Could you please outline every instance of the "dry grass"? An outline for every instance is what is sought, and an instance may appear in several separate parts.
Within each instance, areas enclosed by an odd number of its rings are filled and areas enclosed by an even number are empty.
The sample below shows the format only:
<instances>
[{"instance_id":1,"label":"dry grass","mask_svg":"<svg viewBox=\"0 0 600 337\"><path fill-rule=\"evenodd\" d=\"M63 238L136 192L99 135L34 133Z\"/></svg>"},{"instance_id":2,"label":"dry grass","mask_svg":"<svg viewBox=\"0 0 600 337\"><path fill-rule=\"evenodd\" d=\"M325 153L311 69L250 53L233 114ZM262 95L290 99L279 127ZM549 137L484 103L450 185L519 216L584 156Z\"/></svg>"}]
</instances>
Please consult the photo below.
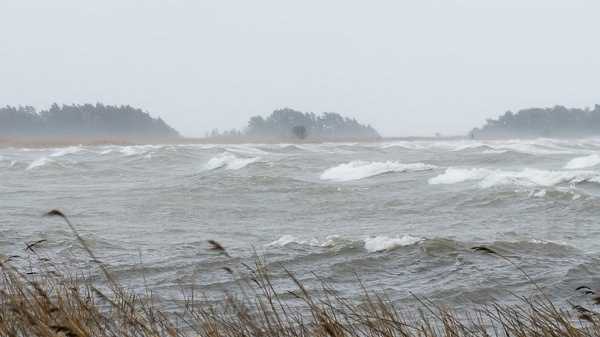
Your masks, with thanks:
<instances>
[{"instance_id":1,"label":"dry grass","mask_svg":"<svg viewBox=\"0 0 600 337\"><path fill-rule=\"evenodd\" d=\"M240 291L236 294L229 294L224 301L210 303L192 293L179 313L165 313L153 303L148 295L127 292L108 268L96 257L63 214L54 210L47 215L63 217L94 263L98 263L105 279L100 287L79 271L75 272L62 271L46 259L39 257L35 250L40 242L28 244L27 249L31 254L31 265L24 271L16 267L11 257L0 256L0 336L241 336L523 336L600 336L600 321L597 312L576 304L567 311L558 309L529 275L510 259L487 247L473 247L475 251L506 260L538 288L539 296L532 298L522 298L521 305L505 306L493 303L466 313L459 313L442 305L414 296L423 306L413 310L400 309L384 296L362 288L361 300L348 300L323 283L318 291L310 291L291 273L287 274L296 286L294 291L278 292L272 284L267 264L257 257L253 266L244 266L239 269L228 266L223 267L238 284ZM593 302L600 303L600 294L588 287L582 286L575 290L591 297ZM217 242L212 241L206 246L227 257L227 250Z\"/></svg>"}]
</instances>

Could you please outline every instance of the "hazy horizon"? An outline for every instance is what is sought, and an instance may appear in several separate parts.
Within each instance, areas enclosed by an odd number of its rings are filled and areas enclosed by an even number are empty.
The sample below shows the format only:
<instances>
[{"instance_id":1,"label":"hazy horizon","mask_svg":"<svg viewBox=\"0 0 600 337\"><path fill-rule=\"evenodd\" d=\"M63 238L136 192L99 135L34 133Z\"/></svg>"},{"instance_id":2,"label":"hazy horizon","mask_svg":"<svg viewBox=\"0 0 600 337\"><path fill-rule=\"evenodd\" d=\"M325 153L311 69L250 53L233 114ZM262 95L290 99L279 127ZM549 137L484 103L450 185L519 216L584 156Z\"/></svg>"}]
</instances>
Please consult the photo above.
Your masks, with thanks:
<instances>
[{"instance_id":1,"label":"hazy horizon","mask_svg":"<svg viewBox=\"0 0 600 337\"><path fill-rule=\"evenodd\" d=\"M219 2L107 1L91 4L69 0L49 1L6 2L0 5L0 35L4 50L0 55L0 105L32 105L39 111L50 107L51 103L66 104L102 103L109 105L131 105L162 119L187 137L201 137L212 129L242 129L252 115L268 116L273 110L287 107L304 112L336 112L373 126L384 136L405 136L462 135L509 110L562 105L571 108L593 107L600 99L595 78L600 65L596 40L600 30L594 19L600 4L592 1L543 1L487 3L474 1L437 1L323 2L311 1L295 4L272 1L250 2Z\"/></svg>"}]
</instances>

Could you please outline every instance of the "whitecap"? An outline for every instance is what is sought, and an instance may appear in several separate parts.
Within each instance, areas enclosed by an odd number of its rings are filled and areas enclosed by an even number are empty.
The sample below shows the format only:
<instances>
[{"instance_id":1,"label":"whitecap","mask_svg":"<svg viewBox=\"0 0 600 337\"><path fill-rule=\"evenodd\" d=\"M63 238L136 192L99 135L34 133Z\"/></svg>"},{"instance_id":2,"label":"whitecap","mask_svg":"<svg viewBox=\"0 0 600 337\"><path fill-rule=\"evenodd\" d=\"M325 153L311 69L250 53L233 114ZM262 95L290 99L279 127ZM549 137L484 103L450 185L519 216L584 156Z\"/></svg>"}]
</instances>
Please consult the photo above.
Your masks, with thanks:
<instances>
[{"instance_id":1,"label":"whitecap","mask_svg":"<svg viewBox=\"0 0 600 337\"><path fill-rule=\"evenodd\" d=\"M526 168L522 171L510 171L492 170L477 168L462 169L452 168L447 168L445 173L429 179L429 184L433 185L440 184L455 184L470 181L478 181L478 186L482 188L487 188L505 185L511 185L531 187L540 186L544 187L555 186L564 183L578 183L586 181L596 182L600 182L600 178L599 173L591 171L556 171Z\"/></svg>"},{"instance_id":2,"label":"whitecap","mask_svg":"<svg viewBox=\"0 0 600 337\"><path fill-rule=\"evenodd\" d=\"M392 238L384 236L371 237L364 239L364 246L367 251L371 253L376 252L387 251L395 249L400 247L413 245L418 243L422 241L422 238L415 237L408 235L403 235L405 236Z\"/></svg>"},{"instance_id":3,"label":"whitecap","mask_svg":"<svg viewBox=\"0 0 600 337\"><path fill-rule=\"evenodd\" d=\"M333 247L347 242L347 240L346 239L339 235L330 235L326 237L324 242L319 245L322 247Z\"/></svg>"},{"instance_id":4,"label":"whitecap","mask_svg":"<svg viewBox=\"0 0 600 337\"><path fill-rule=\"evenodd\" d=\"M327 236L323 242L319 242L316 238L308 239L303 239L290 235L283 235L281 238L265 245L266 246L278 246L283 247L292 244L310 246L316 247L329 248L337 246L348 242L349 241L339 235L331 235Z\"/></svg>"},{"instance_id":5,"label":"whitecap","mask_svg":"<svg viewBox=\"0 0 600 337\"><path fill-rule=\"evenodd\" d=\"M243 144L241 145L232 145L225 148L227 151L231 152L235 152L240 154L251 155L266 155L271 154L268 152L263 150L256 147L252 145Z\"/></svg>"},{"instance_id":6,"label":"whitecap","mask_svg":"<svg viewBox=\"0 0 600 337\"><path fill-rule=\"evenodd\" d=\"M545 189L541 189L538 191L534 190L531 192L530 197L538 198L542 198L546 196L547 192L547 190Z\"/></svg>"},{"instance_id":7,"label":"whitecap","mask_svg":"<svg viewBox=\"0 0 600 337\"><path fill-rule=\"evenodd\" d=\"M548 240L536 239L534 238L527 241L530 243L537 244L550 245L554 245L559 246L566 250L575 248L575 247L568 243L564 241L556 240Z\"/></svg>"},{"instance_id":8,"label":"whitecap","mask_svg":"<svg viewBox=\"0 0 600 337\"><path fill-rule=\"evenodd\" d=\"M389 161L385 162L373 162L356 160L330 168L321 174L320 179L324 180L345 181L350 181L362 179L387 173L398 172L409 172L431 170L436 168L435 166L423 164L424 163L410 163L406 164L398 162L393 162Z\"/></svg>"},{"instance_id":9,"label":"whitecap","mask_svg":"<svg viewBox=\"0 0 600 337\"><path fill-rule=\"evenodd\" d=\"M49 157L60 157L69 154L73 154L78 152L82 150L81 148L76 146L71 146L73 147L70 147L59 149L55 152L49 155Z\"/></svg>"},{"instance_id":10,"label":"whitecap","mask_svg":"<svg viewBox=\"0 0 600 337\"><path fill-rule=\"evenodd\" d=\"M429 184L433 185L440 184L455 184L470 181L479 180L484 178L489 175L489 170L483 169L473 168L465 169L447 168L444 173L435 177L429 179Z\"/></svg>"},{"instance_id":11,"label":"whitecap","mask_svg":"<svg viewBox=\"0 0 600 337\"><path fill-rule=\"evenodd\" d=\"M129 146L119 147L118 152L119 152L127 156L131 156L140 154L144 152L144 150L143 149L131 146Z\"/></svg>"},{"instance_id":12,"label":"whitecap","mask_svg":"<svg viewBox=\"0 0 600 337\"><path fill-rule=\"evenodd\" d=\"M26 169L27 170L31 170L36 168L41 167L47 164L52 162L53 161L45 156L44 156L31 163Z\"/></svg>"},{"instance_id":13,"label":"whitecap","mask_svg":"<svg viewBox=\"0 0 600 337\"><path fill-rule=\"evenodd\" d=\"M485 154L503 154L508 152L508 150L486 150L481 153Z\"/></svg>"},{"instance_id":14,"label":"whitecap","mask_svg":"<svg viewBox=\"0 0 600 337\"><path fill-rule=\"evenodd\" d=\"M303 240L291 235L284 235L279 239L265 245L268 246L278 246L282 247L291 244L308 245L312 243L312 245L318 245L318 241L315 240L317 239L307 240Z\"/></svg>"},{"instance_id":15,"label":"whitecap","mask_svg":"<svg viewBox=\"0 0 600 337\"><path fill-rule=\"evenodd\" d=\"M222 168L229 170L237 170L247 166L248 165L258 161L260 159L259 157L247 158L240 158L227 152L223 154L212 158L208 161L204 167L204 170L213 170L217 169Z\"/></svg>"},{"instance_id":16,"label":"whitecap","mask_svg":"<svg viewBox=\"0 0 600 337\"><path fill-rule=\"evenodd\" d=\"M579 169L592 167L596 166L600 164L600 156L597 154L593 154L591 155L582 157L578 157L571 160L566 164L564 168L567 169Z\"/></svg>"}]
</instances>

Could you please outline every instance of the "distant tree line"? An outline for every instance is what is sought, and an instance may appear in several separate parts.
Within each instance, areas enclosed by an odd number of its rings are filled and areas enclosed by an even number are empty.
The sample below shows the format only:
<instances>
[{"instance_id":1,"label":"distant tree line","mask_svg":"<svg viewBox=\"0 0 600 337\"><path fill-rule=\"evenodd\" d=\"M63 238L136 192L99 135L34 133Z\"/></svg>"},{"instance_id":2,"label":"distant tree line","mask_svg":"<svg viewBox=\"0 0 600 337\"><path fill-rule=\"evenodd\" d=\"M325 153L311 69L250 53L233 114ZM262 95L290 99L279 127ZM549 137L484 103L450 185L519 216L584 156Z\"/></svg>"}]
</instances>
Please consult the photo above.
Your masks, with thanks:
<instances>
[{"instance_id":1,"label":"distant tree line","mask_svg":"<svg viewBox=\"0 0 600 337\"><path fill-rule=\"evenodd\" d=\"M215 129L211 134L212 137L226 136L231 137L238 137L242 136L257 137L291 138L302 139L309 137L342 137L365 138L379 138L379 134L372 126L359 124L356 119L344 117L337 113L327 112L317 115L313 113L304 113L288 108L284 109L276 110L267 117L257 116L251 117L246 128L243 132L234 129L221 134Z\"/></svg>"},{"instance_id":2,"label":"distant tree line","mask_svg":"<svg viewBox=\"0 0 600 337\"><path fill-rule=\"evenodd\" d=\"M0 138L134 138L168 138L179 137L178 132L167 124L160 118L152 118L148 113L130 106L114 106L101 104L67 105L60 106L55 103L49 109L38 112L31 106L7 107L0 108Z\"/></svg>"},{"instance_id":3,"label":"distant tree line","mask_svg":"<svg viewBox=\"0 0 600 337\"><path fill-rule=\"evenodd\" d=\"M552 108L533 108L518 111L516 114L508 111L497 119L487 119L486 123L483 127L473 129L469 135L473 138L516 137L571 137L594 136L600 135L600 105L595 105L594 109L569 109L562 106L556 106Z\"/></svg>"}]
</instances>

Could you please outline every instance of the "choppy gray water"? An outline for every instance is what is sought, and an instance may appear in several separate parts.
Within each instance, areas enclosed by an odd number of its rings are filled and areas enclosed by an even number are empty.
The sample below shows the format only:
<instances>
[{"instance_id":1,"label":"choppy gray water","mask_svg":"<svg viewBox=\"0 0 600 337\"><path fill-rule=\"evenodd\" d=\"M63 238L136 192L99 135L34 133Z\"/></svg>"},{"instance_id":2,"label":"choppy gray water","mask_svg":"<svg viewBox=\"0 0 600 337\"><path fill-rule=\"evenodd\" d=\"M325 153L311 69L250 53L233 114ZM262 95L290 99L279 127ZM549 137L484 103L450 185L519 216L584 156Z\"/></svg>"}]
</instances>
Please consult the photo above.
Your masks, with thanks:
<instances>
[{"instance_id":1,"label":"choppy gray water","mask_svg":"<svg viewBox=\"0 0 600 337\"><path fill-rule=\"evenodd\" d=\"M357 276L369 290L384 291L393 301L414 305L410 292L460 308L493 301L510 303L517 300L512 294L527 296L536 294L536 290L517 269L501 259L472 251L471 246L485 245L509 256L560 301L574 298L573 289L582 284L600 287L600 140L558 140L540 139L523 141L448 141L336 144L198 145L68 147L52 149L0 149L0 252L6 255L26 255L24 242L47 239L38 249L56 259L87 261L77 240L60 219L40 217L44 212L57 208L68 214L99 257L109 265L123 284L135 289L144 288L140 255L147 284L164 303L178 303L193 283L210 298L219 299L236 287L233 278L220 267L251 262L254 251L271 263L276 286L292 287L282 267L288 268L309 285L318 277L349 297L357 293ZM216 240L228 249L231 260L210 250L209 239Z\"/></svg>"}]
</instances>

